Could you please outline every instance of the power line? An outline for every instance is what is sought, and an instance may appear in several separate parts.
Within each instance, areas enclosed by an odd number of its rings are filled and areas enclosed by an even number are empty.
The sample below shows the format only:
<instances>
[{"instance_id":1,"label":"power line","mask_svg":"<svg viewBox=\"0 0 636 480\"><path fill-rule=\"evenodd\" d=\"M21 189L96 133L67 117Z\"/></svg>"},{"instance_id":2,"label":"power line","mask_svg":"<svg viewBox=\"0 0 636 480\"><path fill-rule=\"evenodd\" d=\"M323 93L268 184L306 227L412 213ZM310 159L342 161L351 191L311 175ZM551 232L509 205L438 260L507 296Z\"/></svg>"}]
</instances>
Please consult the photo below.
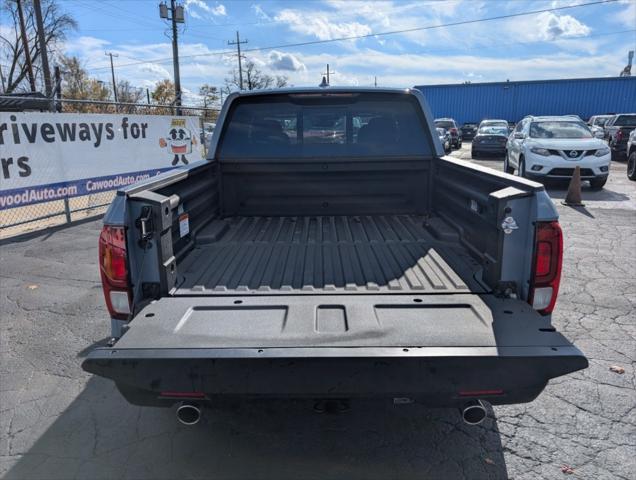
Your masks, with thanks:
<instances>
[{"instance_id":1,"label":"power line","mask_svg":"<svg viewBox=\"0 0 636 480\"><path fill-rule=\"evenodd\" d=\"M359 35L322 40L318 40L262 47L257 47L243 50L243 52L253 52L322 44L366 38L391 35L444 28L492 21L551 12L596 5L614 3L619 0L599 0L593 2L522 12L479 19L475 19L420 27ZM205 57L219 55L229 55L234 53L228 50L198 54L186 55L181 56L182 59L189 58ZM135 62L119 65L122 67L151 63L162 63L172 61L170 57L156 59L140 62ZM92 71L101 70L109 67L96 67Z\"/></svg>"}]
</instances>

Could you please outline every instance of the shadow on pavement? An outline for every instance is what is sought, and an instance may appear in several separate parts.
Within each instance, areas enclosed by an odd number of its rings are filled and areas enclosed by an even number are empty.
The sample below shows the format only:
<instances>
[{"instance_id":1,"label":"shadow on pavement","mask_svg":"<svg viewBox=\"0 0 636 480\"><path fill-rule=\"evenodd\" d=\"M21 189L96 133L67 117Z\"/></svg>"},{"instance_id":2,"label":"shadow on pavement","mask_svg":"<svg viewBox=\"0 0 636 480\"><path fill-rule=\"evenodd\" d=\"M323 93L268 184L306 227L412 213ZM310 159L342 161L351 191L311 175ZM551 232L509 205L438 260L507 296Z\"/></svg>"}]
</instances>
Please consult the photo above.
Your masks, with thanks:
<instances>
[{"instance_id":1,"label":"shadow on pavement","mask_svg":"<svg viewBox=\"0 0 636 480\"><path fill-rule=\"evenodd\" d=\"M508 477L498 429L490 408L489 417L480 427L465 426L455 410L427 409L415 404L394 406L388 402L368 401L353 402L351 411L335 415L314 413L311 402L273 400L243 403L230 407L205 409L202 421L194 427L184 427L175 420L174 409L139 408L128 405L109 381L92 378L73 402L35 441L25 442L26 430L13 436L14 450L23 442L31 445L7 473L5 479L70 478L155 478L276 479L379 478L383 479L432 478L483 478L504 479Z\"/></svg>"}]
</instances>

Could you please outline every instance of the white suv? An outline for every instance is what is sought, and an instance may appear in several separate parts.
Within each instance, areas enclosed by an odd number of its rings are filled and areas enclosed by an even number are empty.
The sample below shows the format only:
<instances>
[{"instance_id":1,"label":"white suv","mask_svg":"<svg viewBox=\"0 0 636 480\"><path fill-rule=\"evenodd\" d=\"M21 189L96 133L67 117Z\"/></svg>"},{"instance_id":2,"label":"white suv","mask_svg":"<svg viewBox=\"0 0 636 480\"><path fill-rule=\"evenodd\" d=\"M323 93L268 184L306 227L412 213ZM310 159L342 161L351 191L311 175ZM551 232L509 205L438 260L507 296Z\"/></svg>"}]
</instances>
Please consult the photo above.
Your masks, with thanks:
<instances>
[{"instance_id":1,"label":"white suv","mask_svg":"<svg viewBox=\"0 0 636 480\"><path fill-rule=\"evenodd\" d=\"M506 157L504 161L504 171L513 174L516 168L517 175L539 181L546 179L567 179L572 177L575 165L581 168L581 178L589 181L593 189L601 189L607 181L611 157L610 149L605 142L593 136L589 128L585 123L570 116L529 116L520 121L508 139Z\"/></svg>"}]
</instances>

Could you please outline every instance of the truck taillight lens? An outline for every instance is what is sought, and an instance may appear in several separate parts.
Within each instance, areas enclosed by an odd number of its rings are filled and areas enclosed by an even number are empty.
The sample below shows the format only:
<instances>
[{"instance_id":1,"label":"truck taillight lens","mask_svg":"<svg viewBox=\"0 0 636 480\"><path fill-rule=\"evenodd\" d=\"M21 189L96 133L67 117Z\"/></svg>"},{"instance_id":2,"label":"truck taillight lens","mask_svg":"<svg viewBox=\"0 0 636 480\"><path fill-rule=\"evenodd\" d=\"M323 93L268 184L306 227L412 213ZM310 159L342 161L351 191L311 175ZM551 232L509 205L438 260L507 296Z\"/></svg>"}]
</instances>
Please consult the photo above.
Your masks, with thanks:
<instances>
[{"instance_id":1,"label":"truck taillight lens","mask_svg":"<svg viewBox=\"0 0 636 480\"><path fill-rule=\"evenodd\" d=\"M563 244L562 231L558 222L538 222L536 227L534 251L534 261L528 302L540 313L544 315L550 314L554 308L559 288L562 266Z\"/></svg>"},{"instance_id":2,"label":"truck taillight lens","mask_svg":"<svg viewBox=\"0 0 636 480\"><path fill-rule=\"evenodd\" d=\"M99 239L99 251L100 273L106 304L112 318L127 319L130 313L131 294L129 281L125 231L123 227L107 226L103 227Z\"/></svg>"},{"instance_id":3,"label":"truck taillight lens","mask_svg":"<svg viewBox=\"0 0 636 480\"><path fill-rule=\"evenodd\" d=\"M616 133L616 141L620 142L621 141L623 137L623 133L622 130L618 130Z\"/></svg>"}]
</instances>

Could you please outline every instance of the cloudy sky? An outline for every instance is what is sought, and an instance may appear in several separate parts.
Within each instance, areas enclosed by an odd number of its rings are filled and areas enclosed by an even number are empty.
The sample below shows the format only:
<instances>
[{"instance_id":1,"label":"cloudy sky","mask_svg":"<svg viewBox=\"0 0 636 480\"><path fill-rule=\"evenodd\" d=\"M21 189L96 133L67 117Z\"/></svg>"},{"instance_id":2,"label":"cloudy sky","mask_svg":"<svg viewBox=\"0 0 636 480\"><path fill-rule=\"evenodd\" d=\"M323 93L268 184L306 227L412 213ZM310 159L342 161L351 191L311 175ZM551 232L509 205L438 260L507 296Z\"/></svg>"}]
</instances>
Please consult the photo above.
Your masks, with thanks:
<instances>
[{"instance_id":1,"label":"cloudy sky","mask_svg":"<svg viewBox=\"0 0 636 480\"><path fill-rule=\"evenodd\" d=\"M275 75L287 75L293 85L318 85L328 62L335 72L331 78L331 85L372 85L376 76L378 85L394 86L532 79L616 76L625 65L628 50L636 48L636 0L628 0L496 20L419 30L415 29L591 2L592 0L553 0L359 1L339 0L305 1L250 1L184 0L187 21L180 29L181 78L184 89L195 93L203 82L220 86L236 62L236 55L229 54L228 40L235 39L236 29L248 43L243 46L246 56L260 65L262 70ZM78 20L79 28L62 48L66 53L79 56L92 76L111 81L106 50L118 54L115 65L117 76L141 87L153 86L158 80L173 77L168 23L160 19L157 0L61 0L60 4ZM288 45L366 35L362 38L293 46ZM376 34L408 29L412 31L383 35Z\"/></svg>"}]
</instances>

